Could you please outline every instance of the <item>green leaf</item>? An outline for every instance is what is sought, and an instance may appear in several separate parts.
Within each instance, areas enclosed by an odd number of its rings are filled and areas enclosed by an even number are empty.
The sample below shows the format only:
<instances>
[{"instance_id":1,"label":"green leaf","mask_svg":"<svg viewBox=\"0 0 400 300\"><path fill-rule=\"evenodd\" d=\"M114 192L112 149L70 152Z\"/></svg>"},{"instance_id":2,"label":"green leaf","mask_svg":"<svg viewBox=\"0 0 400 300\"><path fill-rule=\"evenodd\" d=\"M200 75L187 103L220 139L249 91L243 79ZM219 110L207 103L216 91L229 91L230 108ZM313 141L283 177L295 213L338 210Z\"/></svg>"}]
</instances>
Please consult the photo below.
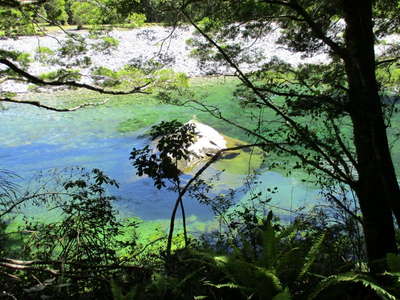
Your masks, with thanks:
<instances>
[{"instance_id":1,"label":"green leaf","mask_svg":"<svg viewBox=\"0 0 400 300\"><path fill-rule=\"evenodd\" d=\"M206 281L204 284L210 286L214 287L218 289L224 288L237 289L247 289L244 287L239 285L232 282L230 282L222 284L215 284Z\"/></svg>"},{"instance_id":2,"label":"green leaf","mask_svg":"<svg viewBox=\"0 0 400 300\"><path fill-rule=\"evenodd\" d=\"M275 296L274 297L272 300L291 300L292 298L290 292L288 288L287 289L286 287L284 291L280 293Z\"/></svg>"},{"instance_id":3,"label":"green leaf","mask_svg":"<svg viewBox=\"0 0 400 300\"><path fill-rule=\"evenodd\" d=\"M396 300L397 298L382 287L377 284L373 279L368 276L363 274L349 273L334 275L329 277L322 281L320 283L314 291L309 296L308 300L316 299L320 299L318 297L320 293L328 288L333 286L344 282L353 283L361 283L365 287L373 290L380 299L387 300Z\"/></svg>"},{"instance_id":4,"label":"green leaf","mask_svg":"<svg viewBox=\"0 0 400 300\"><path fill-rule=\"evenodd\" d=\"M268 268L266 269L271 269L275 266L276 260L276 251L278 240L275 235L275 231L273 227L272 222L273 215L271 211L270 211L267 217L265 229L262 232L262 242L263 248L260 261L261 266Z\"/></svg>"},{"instance_id":5,"label":"green leaf","mask_svg":"<svg viewBox=\"0 0 400 300\"><path fill-rule=\"evenodd\" d=\"M320 248L325 238L326 233L323 233L317 238L308 253L305 258L305 262L297 278L297 280L301 279L308 271L315 260L316 258Z\"/></svg>"}]
</instances>

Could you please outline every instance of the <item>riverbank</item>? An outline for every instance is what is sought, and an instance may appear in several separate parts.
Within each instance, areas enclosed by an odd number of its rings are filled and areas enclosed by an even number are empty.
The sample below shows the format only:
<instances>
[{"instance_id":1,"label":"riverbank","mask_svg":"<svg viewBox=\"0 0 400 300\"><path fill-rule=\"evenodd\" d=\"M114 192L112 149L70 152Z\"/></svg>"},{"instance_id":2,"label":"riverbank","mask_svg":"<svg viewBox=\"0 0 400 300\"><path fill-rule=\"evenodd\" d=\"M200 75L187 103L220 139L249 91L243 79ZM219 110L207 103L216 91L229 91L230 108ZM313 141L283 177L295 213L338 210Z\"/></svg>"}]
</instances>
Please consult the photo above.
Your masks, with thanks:
<instances>
[{"instance_id":1,"label":"riverbank","mask_svg":"<svg viewBox=\"0 0 400 300\"><path fill-rule=\"evenodd\" d=\"M147 26L141 28L121 30L111 30L102 34L117 41L117 45L99 51L94 45L99 42L98 36L92 34L86 30L73 30L62 32L51 32L45 36L25 36L14 39L6 39L0 40L0 49L8 51L18 51L29 54L30 64L27 71L35 75L51 72L67 66L77 57L62 56L61 47L64 47L68 38L76 39L77 36L83 38L87 48L79 55L90 58L91 64L87 66L76 66L72 67L82 75L81 82L93 84L92 73L94 69L101 67L117 70L122 68L128 64L145 64L149 62L159 64L164 68L171 69L176 72L181 72L191 77L205 76L210 74L227 75L233 75L233 70L228 65L221 63L201 63L199 59L192 55L193 49L188 41L195 38L201 39L190 26L184 26L175 28L160 26ZM327 57L323 52L308 58L304 58L299 54L294 54L278 44L279 30L277 29L269 34L254 40L244 38L240 40L243 50L236 60L240 61L247 57L257 56L257 62L246 63L246 58L239 65L244 72L256 70L264 64L274 58L278 58L287 63L296 65L300 63L310 62L319 63L328 61ZM21 93L28 92L28 85L17 81L8 81L0 84L0 90ZM40 61L37 52L39 48L44 49L48 52L52 53L51 58L56 58L61 60L56 64Z\"/></svg>"}]
</instances>

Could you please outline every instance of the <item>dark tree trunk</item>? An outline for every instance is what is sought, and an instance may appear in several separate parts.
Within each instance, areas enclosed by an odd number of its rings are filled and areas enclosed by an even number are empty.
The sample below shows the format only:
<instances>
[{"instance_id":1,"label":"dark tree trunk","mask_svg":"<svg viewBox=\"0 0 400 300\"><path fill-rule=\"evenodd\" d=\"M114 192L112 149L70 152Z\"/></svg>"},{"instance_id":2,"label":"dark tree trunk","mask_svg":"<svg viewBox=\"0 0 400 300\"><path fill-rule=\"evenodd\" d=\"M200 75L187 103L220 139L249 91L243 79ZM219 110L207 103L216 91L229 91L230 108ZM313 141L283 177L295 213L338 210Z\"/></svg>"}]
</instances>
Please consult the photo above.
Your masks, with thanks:
<instances>
[{"instance_id":1,"label":"dark tree trunk","mask_svg":"<svg viewBox=\"0 0 400 300\"><path fill-rule=\"evenodd\" d=\"M375 64L374 41L372 18L372 5L371 0L343 0L342 4L344 9L346 25L345 40L348 56L344 59L349 88L349 108L354 130L354 140L357 156L359 177L355 189L363 216L365 237L369 261L373 271L378 272L385 269L384 259L387 253L397 253L395 238L393 212L400 223L399 205L400 201L400 192L389 148L381 102L378 92L378 88L375 75Z\"/></svg>"}]
</instances>

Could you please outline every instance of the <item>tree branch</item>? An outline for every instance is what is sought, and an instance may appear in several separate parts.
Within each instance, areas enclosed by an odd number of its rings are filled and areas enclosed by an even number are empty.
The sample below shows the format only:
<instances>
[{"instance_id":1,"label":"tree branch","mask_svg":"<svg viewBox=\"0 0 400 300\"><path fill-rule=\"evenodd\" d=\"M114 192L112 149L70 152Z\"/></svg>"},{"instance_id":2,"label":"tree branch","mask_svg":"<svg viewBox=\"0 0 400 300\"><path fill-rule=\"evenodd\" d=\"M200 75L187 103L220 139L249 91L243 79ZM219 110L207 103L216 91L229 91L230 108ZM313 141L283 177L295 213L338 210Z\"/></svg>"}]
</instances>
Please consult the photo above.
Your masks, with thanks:
<instances>
[{"instance_id":1,"label":"tree branch","mask_svg":"<svg viewBox=\"0 0 400 300\"><path fill-rule=\"evenodd\" d=\"M0 64L4 64L17 74L27 79L28 81L37 85L52 86L67 86L71 87L82 88L90 90L104 94L117 95L125 95L137 93L146 94L150 94L142 90L147 87L153 82L149 82L142 85L134 88L127 91L116 91L108 90L98 87L87 84L77 82L73 81L62 81L58 80L54 81L46 81L23 70L9 60L2 58L0 60Z\"/></svg>"},{"instance_id":2,"label":"tree branch","mask_svg":"<svg viewBox=\"0 0 400 300\"><path fill-rule=\"evenodd\" d=\"M285 6L293 10L298 14L304 19L303 21L307 23L310 28L315 36L321 40L328 46L338 55L343 59L347 61L348 54L345 48L340 45L334 41L326 35L324 33L319 25L315 23L313 19L304 8L296 0L282 1L268 0L264 0L265 3L274 5Z\"/></svg>"},{"instance_id":3,"label":"tree branch","mask_svg":"<svg viewBox=\"0 0 400 300\"><path fill-rule=\"evenodd\" d=\"M255 144L242 145L238 146L229 148L225 148L218 151L211 157L203 167L198 170L195 174L188 182L180 191L175 203L172 213L170 221L170 226L167 243L167 248L166 250L167 256L171 256L172 241L175 222L175 218L177 210L179 206L183 201L183 197L186 193L189 188L199 177L203 172L215 162L219 159L224 152L240 150L245 148L262 147L267 145L267 143L259 143Z\"/></svg>"},{"instance_id":4,"label":"tree branch","mask_svg":"<svg viewBox=\"0 0 400 300\"><path fill-rule=\"evenodd\" d=\"M48 110L58 112L69 112L78 110L85 107L95 106L102 105L108 102L111 99L105 99L104 101L100 102L90 103L86 103L70 108L59 108L53 107L46 105L43 104L38 101L22 100L17 100L9 98L2 98L4 99L0 99L0 104L3 102L21 104L26 104L34 106Z\"/></svg>"},{"instance_id":5,"label":"tree branch","mask_svg":"<svg viewBox=\"0 0 400 300\"><path fill-rule=\"evenodd\" d=\"M183 9L181 12L189 22L209 43L215 47L228 63L237 73L238 78L257 96L263 101L264 105L271 109L280 117L300 135L312 150L320 154L339 175L332 178L341 178L340 181L348 183L352 181L339 167L336 161L332 160L331 153L326 153L323 148L327 148L329 146L318 141L312 138L312 134L306 127L301 125L293 119L291 118L275 105L261 93L253 83L242 71L239 67L226 52L223 48L219 45L206 33L198 26L195 23L187 13ZM274 2L284 3L288 4L289 3L278 1L271 1ZM314 162L313 166L316 166Z\"/></svg>"},{"instance_id":6,"label":"tree branch","mask_svg":"<svg viewBox=\"0 0 400 300\"><path fill-rule=\"evenodd\" d=\"M396 61L400 60L400 56L398 57L393 58L380 61L377 61L375 64L376 66L384 64L396 62Z\"/></svg>"},{"instance_id":7,"label":"tree branch","mask_svg":"<svg viewBox=\"0 0 400 300\"><path fill-rule=\"evenodd\" d=\"M364 224L364 223L363 219L359 216L358 216L341 202L337 197L332 194L329 194L328 196L339 208L343 210L348 214L362 225Z\"/></svg>"},{"instance_id":8,"label":"tree branch","mask_svg":"<svg viewBox=\"0 0 400 300\"><path fill-rule=\"evenodd\" d=\"M258 138L266 144L271 145L284 152L296 157L300 159L303 163L308 164L327 175L334 179L347 184L352 187L354 187L354 181L350 178L343 172L339 169L341 174L338 175L331 171L333 170L337 171L339 167L337 164L333 165L328 161L332 169L327 169L317 161L308 160L306 156L295 150L286 148L285 146L294 146L290 143L279 143L275 141L270 140L258 133L232 121L222 116L220 112L217 113L205 105L196 101L191 101L196 104L201 106L204 110L209 113L216 118L220 119L233 126L237 128L242 130L250 135Z\"/></svg>"},{"instance_id":9,"label":"tree branch","mask_svg":"<svg viewBox=\"0 0 400 300\"><path fill-rule=\"evenodd\" d=\"M344 152L347 157L354 166L357 170L358 168L358 164L354 157L349 150L342 139L340 134L340 130L337 125L332 118L330 121L335 133L335 136L341 148Z\"/></svg>"}]
</instances>

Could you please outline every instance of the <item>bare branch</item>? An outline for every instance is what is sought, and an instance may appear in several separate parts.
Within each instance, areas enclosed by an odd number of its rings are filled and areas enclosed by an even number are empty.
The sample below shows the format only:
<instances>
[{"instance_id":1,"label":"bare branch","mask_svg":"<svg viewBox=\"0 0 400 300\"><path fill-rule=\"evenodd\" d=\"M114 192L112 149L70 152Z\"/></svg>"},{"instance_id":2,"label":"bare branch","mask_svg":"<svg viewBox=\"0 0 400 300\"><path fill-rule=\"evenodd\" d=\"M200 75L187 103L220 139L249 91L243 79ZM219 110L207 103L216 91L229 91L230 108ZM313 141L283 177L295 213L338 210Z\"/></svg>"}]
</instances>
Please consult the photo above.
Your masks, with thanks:
<instances>
[{"instance_id":1,"label":"bare branch","mask_svg":"<svg viewBox=\"0 0 400 300\"><path fill-rule=\"evenodd\" d=\"M235 126L236 128L240 129L249 134L258 138L266 143L266 144L271 145L282 151L299 158L303 163L308 164L327 175L334 179L338 181L343 182L353 187L355 182L340 169L337 163L332 165L333 164L329 163L332 169L329 169L320 164L316 161L311 160L301 153L293 149L289 149L284 146L294 146L290 143L279 143L275 141L270 140L256 132L236 123L233 121L222 116L220 112L217 113L205 105L196 101L192 101L203 108L207 112L216 118L220 119L231 125ZM337 171L338 168L340 170L340 174L336 174L333 170Z\"/></svg>"},{"instance_id":2,"label":"bare branch","mask_svg":"<svg viewBox=\"0 0 400 300\"><path fill-rule=\"evenodd\" d=\"M339 208L343 210L353 218L361 224L363 225L364 224L363 219L359 216L357 215L353 212L340 201L337 197L332 194L329 194L328 196Z\"/></svg>"},{"instance_id":3,"label":"bare branch","mask_svg":"<svg viewBox=\"0 0 400 300\"><path fill-rule=\"evenodd\" d=\"M358 164L354 157L351 153L350 151L344 143L344 142L341 137L340 132L340 130L337 125L333 119L330 119L330 122L335 132L335 136L341 148L344 152L347 157L357 170L358 166Z\"/></svg>"},{"instance_id":4,"label":"bare branch","mask_svg":"<svg viewBox=\"0 0 400 300\"><path fill-rule=\"evenodd\" d=\"M69 112L78 110L85 107L97 106L102 105L108 102L111 99L105 99L105 100L101 102L87 103L82 104L75 107L69 108L59 108L53 107L46 105L43 104L38 101L23 100L19 100L8 98L2 98L4 99L0 99L0 103L4 102L20 104L26 104L52 111L61 112Z\"/></svg>"},{"instance_id":5,"label":"bare branch","mask_svg":"<svg viewBox=\"0 0 400 300\"><path fill-rule=\"evenodd\" d=\"M60 80L52 81L46 81L23 70L9 60L2 58L0 60L0 64L4 64L19 75L25 78L30 82L38 85L51 86L67 86L71 87L82 88L98 92L103 94L118 95L127 95L137 93L146 94L150 94L142 90L152 84L152 82L148 82L140 86L134 88L127 91L118 91L108 90L98 87L87 84L77 82L73 81L58 81Z\"/></svg>"},{"instance_id":6,"label":"bare branch","mask_svg":"<svg viewBox=\"0 0 400 300\"><path fill-rule=\"evenodd\" d=\"M396 62L400 60L400 56L398 57L393 58L380 61L377 61L375 64L376 66L384 64L392 63Z\"/></svg>"},{"instance_id":7,"label":"bare branch","mask_svg":"<svg viewBox=\"0 0 400 300\"><path fill-rule=\"evenodd\" d=\"M71 193L61 192L46 192L44 193L36 193L19 198L21 199L16 199L6 210L0 213L0 218L1 218L12 211L12 210L16 208L20 205L27 201L37 198L52 196L62 196L60 195L74 197L75 195ZM54 207L49 210L54 209L58 207Z\"/></svg>"},{"instance_id":8,"label":"bare branch","mask_svg":"<svg viewBox=\"0 0 400 300\"><path fill-rule=\"evenodd\" d=\"M59 273L59 271L58 270L50 269L45 269L38 267L33 266L16 264L4 262L0 262L0 266L3 267L10 269L17 270L31 270L29 271L36 270L45 271L50 273L54 275L58 275Z\"/></svg>"}]
</instances>

